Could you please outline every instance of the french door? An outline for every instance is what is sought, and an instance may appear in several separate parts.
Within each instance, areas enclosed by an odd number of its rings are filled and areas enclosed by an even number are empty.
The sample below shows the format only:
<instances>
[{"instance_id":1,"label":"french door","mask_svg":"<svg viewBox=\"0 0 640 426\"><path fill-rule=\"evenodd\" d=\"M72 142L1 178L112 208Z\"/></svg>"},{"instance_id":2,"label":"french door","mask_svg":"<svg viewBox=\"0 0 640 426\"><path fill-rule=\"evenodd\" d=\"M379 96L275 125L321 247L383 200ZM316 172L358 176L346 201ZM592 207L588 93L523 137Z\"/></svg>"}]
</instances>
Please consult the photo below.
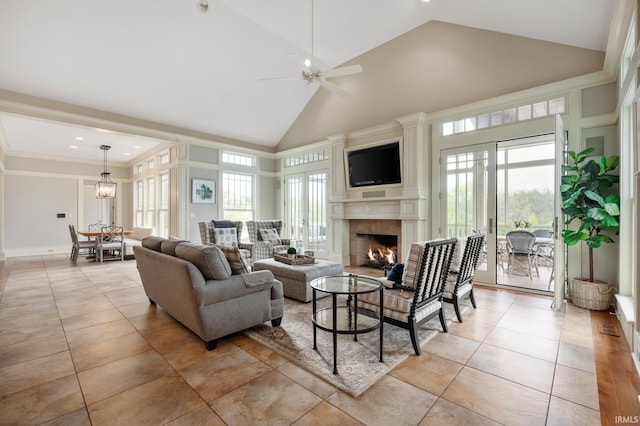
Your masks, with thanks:
<instances>
[{"instance_id":1,"label":"french door","mask_svg":"<svg viewBox=\"0 0 640 426\"><path fill-rule=\"evenodd\" d=\"M496 274L496 239L495 235L496 199L496 143L488 143L464 148L445 150L441 151L441 190L442 198L440 215L444 233L447 238L462 237L477 233L485 234L485 241L475 278L478 283L495 284Z\"/></svg>"},{"instance_id":2,"label":"french door","mask_svg":"<svg viewBox=\"0 0 640 426\"><path fill-rule=\"evenodd\" d=\"M326 241L327 231L327 199L328 173L324 170L305 173L285 175L285 224L290 238L298 241L298 245L306 250L312 250L316 256L327 256L327 245Z\"/></svg>"},{"instance_id":3,"label":"french door","mask_svg":"<svg viewBox=\"0 0 640 426\"><path fill-rule=\"evenodd\" d=\"M553 309L560 309L565 295L566 269L565 246L561 234L563 227L564 217L561 210L562 206L561 192L558 190L555 195L554 241L554 262L555 280ZM555 134L556 166L554 176L554 180L556 188L560 187L562 174L563 176L562 168L565 158L564 152L567 148L568 138L560 115L555 115Z\"/></svg>"},{"instance_id":4,"label":"french door","mask_svg":"<svg viewBox=\"0 0 640 426\"><path fill-rule=\"evenodd\" d=\"M565 247L561 237L562 223L561 203L559 190L566 139L561 118L557 116L555 134L506 142L494 142L441 151L441 201L440 206L441 234L449 238L481 233L486 236L486 243L475 278L477 282L494 285L499 284L554 292L554 307L561 306L565 291ZM534 287L529 277L512 276L507 268L508 260L503 241L506 233L522 221L527 222L529 232L545 228L553 233L551 268L537 274L536 280L544 279L542 287Z\"/></svg>"}]
</instances>

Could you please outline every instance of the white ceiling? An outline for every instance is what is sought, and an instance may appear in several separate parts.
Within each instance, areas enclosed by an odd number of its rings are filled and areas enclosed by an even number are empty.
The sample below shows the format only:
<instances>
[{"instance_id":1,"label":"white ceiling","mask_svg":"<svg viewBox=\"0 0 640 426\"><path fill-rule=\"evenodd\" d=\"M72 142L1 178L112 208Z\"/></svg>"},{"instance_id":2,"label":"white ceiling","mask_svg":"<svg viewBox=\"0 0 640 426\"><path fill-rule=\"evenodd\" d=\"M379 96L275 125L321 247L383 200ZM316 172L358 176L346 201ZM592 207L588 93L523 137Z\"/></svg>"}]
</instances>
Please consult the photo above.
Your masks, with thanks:
<instances>
[{"instance_id":1,"label":"white ceiling","mask_svg":"<svg viewBox=\"0 0 640 426\"><path fill-rule=\"evenodd\" d=\"M0 0L0 89L16 92L270 147L276 146L318 88L308 87L302 79L266 81L260 79L275 77L298 77L302 69L301 62L311 51L311 0L209 0L206 13L199 5L202 0L114 0L103 2L80 0L40 1ZM433 0L429 3L417 0L314 0L314 64L322 70L338 66L430 20L436 20L601 51L606 49L615 0ZM109 160L126 162L133 156L153 146L153 140L0 114L7 151L102 159L101 144L112 145ZM84 145L76 143L75 136L84 136Z\"/></svg>"}]
</instances>

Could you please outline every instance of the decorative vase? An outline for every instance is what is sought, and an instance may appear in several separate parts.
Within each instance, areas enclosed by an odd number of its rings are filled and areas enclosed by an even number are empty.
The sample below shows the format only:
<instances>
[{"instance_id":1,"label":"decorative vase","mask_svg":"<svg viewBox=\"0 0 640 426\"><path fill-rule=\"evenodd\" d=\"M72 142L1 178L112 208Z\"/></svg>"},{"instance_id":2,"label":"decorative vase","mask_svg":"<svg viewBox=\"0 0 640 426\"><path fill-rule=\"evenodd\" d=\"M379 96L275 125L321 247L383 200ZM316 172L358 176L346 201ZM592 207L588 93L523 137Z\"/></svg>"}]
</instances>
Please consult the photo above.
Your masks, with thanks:
<instances>
[{"instance_id":1,"label":"decorative vase","mask_svg":"<svg viewBox=\"0 0 640 426\"><path fill-rule=\"evenodd\" d=\"M294 259L296 255L294 254L287 254L288 258L292 260Z\"/></svg>"},{"instance_id":2,"label":"decorative vase","mask_svg":"<svg viewBox=\"0 0 640 426\"><path fill-rule=\"evenodd\" d=\"M583 308L593 310L607 310L611 304L611 299L610 295L613 289L613 287L608 283L596 280L595 282L588 281L587 279L581 278L573 278L571 284L571 297L573 305Z\"/></svg>"}]
</instances>

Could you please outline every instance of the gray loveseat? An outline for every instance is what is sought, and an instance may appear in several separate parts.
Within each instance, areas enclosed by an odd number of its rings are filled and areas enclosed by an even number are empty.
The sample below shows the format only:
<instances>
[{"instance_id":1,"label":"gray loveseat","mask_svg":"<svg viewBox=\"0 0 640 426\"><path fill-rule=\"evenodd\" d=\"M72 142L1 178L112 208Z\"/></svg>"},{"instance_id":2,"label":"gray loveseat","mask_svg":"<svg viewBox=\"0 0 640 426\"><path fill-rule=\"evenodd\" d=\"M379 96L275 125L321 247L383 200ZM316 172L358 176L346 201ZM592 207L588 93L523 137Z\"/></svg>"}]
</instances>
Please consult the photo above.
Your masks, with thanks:
<instances>
[{"instance_id":1,"label":"gray loveseat","mask_svg":"<svg viewBox=\"0 0 640 426\"><path fill-rule=\"evenodd\" d=\"M268 321L274 326L278 326L283 316L284 304L282 283L276 280L270 271L238 273L238 264L231 259L235 272L221 250L214 246L205 246L179 240L151 236L142 239L142 245L133 247L138 270L146 293L151 303L160 305L174 318L201 338L209 351L216 348L217 339Z\"/></svg>"}]
</instances>

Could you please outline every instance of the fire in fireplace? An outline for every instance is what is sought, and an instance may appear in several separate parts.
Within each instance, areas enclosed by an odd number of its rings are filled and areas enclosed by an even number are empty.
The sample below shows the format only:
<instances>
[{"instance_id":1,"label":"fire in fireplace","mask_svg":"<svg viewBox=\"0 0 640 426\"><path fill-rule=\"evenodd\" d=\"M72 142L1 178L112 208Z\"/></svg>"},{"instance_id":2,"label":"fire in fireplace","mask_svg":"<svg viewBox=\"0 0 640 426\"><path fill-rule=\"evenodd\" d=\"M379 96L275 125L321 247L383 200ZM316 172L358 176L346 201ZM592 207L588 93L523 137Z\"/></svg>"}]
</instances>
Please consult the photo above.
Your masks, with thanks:
<instances>
[{"instance_id":1,"label":"fire in fireplace","mask_svg":"<svg viewBox=\"0 0 640 426\"><path fill-rule=\"evenodd\" d=\"M367 254L368 258L366 262L365 261L365 266L376 267L382 268L386 265L391 265L396 264L397 258L394 252L391 248L387 247L382 248L380 247L372 248L370 246Z\"/></svg>"},{"instance_id":2,"label":"fire in fireplace","mask_svg":"<svg viewBox=\"0 0 640 426\"><path fill-rule=\"evenodd\" d=\"M397 262L397 236L393 235L357 234L358 257L358 265L363 266L380 269L384 269L389 267Z\"/></svg>"},{"instance_id":3,"label":"fire in fireplace","mask_svg":"<svg viewBox=\"0 0 640 426\"><path fill-rule=\"evenodd\" d=\"M404 257L401 248L402 243L401 236L401 220L381 219L350 219L349 224L349 264L353 266L369 266L373 268L384 269L390 269L392 264L399 262ZM375 262L370 262L369 250L374 258ZM390 250L393 256L388 258Z\"/></svg>"}]
</instances>

